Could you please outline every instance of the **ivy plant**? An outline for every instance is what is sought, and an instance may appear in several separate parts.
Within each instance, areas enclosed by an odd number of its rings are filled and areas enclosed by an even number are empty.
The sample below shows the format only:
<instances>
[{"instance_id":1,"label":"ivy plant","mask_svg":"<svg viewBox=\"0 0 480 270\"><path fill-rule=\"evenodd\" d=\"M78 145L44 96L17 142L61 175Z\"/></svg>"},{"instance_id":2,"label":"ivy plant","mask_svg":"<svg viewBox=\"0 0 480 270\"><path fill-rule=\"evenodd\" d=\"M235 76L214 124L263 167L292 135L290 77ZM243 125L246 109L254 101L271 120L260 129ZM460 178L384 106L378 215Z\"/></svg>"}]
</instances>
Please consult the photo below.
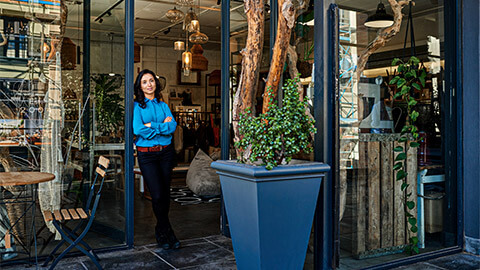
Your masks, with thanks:
<instances>
[{"instance_id":1,"label":"ivy plant","mask_svg":"<svg viewBox=\"0 0 480 270\"><path fill-rule=\"evenodd\" d=\"M420 64L420 60L413 56L406 62L398 58L393 59L392 65L398 65L397 69L398 73L390 82L391 85L396 85L398 90L394 96L394 100L400 97L407 103L407 112L406 121L401 131L401 135L398 142L403 143L407 143L406 147L400 146L395 147L394 151L398 153L395 159L395 163L393 168L396 173L396 181L402 181L401 189L406 195L404 203L406 220L408 223L408 227L412 234L409 238L409 242L405 248L405 251L410 254L419 254L417 231L418 231L417 220L412 212L415 208L416 202L411 198L412 192L416 192L416 190L409 190L409 185L407 181L406 163L408 147L416 148L420 146L419 142L423 139L419 135L415 122L420 114L414 108L417 102L413 96L414 90L421 90L421 87L425 87L425 82L427 74L425 67Z\"/></svg>"},{"instance_id":2,"label":"ivy plant","mask_svg":"<svg viewBox=\"0 0 480 270\"><path fill-rule=\"evenodd\" d=\"M283 162L288 164L291 160L292 156L302 151L306 153L312 153L311 134L315 134L314 120L309 117L306 113L307 101L301 101L297 87L299 81L299 77L292 79L288 79L283 88L284 96L281 107L274 102L270 102L268 112L257 117L251 115L251 110L249 109L240 116L239 125L240 140L235 143L236 148L240 150L239 162L254 163L261 161L261 165L264 165L269 171ZM271 90L267 89L265 94L272 96L273 94Z\"/></svg>"}]
</instances>

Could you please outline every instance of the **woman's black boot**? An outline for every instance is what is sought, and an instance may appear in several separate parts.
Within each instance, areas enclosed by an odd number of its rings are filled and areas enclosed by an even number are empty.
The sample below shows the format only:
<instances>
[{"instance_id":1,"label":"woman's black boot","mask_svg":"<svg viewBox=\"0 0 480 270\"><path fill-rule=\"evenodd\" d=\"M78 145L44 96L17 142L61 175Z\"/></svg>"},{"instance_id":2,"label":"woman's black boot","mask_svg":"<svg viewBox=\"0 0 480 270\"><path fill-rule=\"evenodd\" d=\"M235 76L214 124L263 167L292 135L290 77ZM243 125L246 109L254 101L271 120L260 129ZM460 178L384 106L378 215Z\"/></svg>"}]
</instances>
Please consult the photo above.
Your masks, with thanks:
<instances>
[{"instance_id":1,"label":"woman's black boot","mask_svg":"<svg viewBox=\"0 0 480 270\"><path fill-rule=\"evenodd\" d=\"M172 247L170 243L170 239L167 234L168 233L161 233L157 231L159 230L155 230L155 234L157 243L159 247L165 250L167 250L171 248Z\"/></svg>"},{"instance_id":2,"label":"woman's black boot","mask_svg":"<svg viewBox=\"0 0 480 270\"><path fill-rule=\"evenodd\" d=\"M180 243L176 236L175 235L171 227L167 230L166 236L167 236L170 247L174 249L178 249L180 247Z\"/></svg>"}]
</instances>

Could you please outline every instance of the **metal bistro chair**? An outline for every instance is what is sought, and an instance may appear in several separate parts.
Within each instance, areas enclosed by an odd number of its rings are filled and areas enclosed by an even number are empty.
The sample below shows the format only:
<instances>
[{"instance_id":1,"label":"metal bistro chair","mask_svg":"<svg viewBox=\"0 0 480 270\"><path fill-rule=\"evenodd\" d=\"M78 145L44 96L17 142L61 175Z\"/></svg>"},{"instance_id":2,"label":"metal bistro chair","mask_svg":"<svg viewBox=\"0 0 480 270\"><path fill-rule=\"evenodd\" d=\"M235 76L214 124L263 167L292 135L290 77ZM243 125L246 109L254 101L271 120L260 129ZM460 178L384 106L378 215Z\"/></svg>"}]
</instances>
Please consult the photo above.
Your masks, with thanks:
<instances>
[{"instance_id":1,"label":"metal bistro chair","mask_svg":"<svg viewBox=\"0 0 480 270\"><path fill-rule=\"evenodd\" d=\"M99 165L96 169L96 173L95 178L91 185L90 190L85 208L75 208L55 210L53 213L49 211L44 211L45 222L52 221L57 230L61 233L62 239L58 245L53 250L42 266L46 267L57 251L65 242L70 244L53 262L49 269L53 269L57 264L68 252L74 248L76 248L89 257L97 267L98 269L102 269L102 268L98 261L99 259L93 250L86 242L82 240L88 232L93 222L95 215L98 206L102 188L104 183L105 175L110 162L110 160L100 155L98 163ZM73 230L68 229L63 222L69 220L82 220ZM95 186L99 177L101 177L100 184L98 189L95 193ZM86 224L83 230L80 234L75 233L86 223ZM92 200L95 194L95 199L92 207ZM84 247L80 246L81 243Z\"/></svg>"}]
</instances>

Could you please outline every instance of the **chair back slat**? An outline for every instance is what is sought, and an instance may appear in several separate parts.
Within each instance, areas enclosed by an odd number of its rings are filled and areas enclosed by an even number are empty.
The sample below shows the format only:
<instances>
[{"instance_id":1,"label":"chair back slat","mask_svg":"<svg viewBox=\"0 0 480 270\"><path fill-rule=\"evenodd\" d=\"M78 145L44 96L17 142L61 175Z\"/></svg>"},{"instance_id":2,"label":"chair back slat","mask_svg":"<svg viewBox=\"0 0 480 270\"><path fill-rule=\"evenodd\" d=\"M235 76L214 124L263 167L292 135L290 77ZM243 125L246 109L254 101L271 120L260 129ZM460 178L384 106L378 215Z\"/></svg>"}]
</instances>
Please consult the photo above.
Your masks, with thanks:
<instances>
[{"instance_id":1,"label":"chair back slat","mask_svg":"<svg viewBox=\"0 0 480 270\"><path fill-rule=\"evenodd\" d=\"M102 169L99 167L96 168L96 173L97 173L103 177L105 177L106 172Z\"/></svg>"},{"instance_id":2,"label":"chair back slat","mask_svg":"<svg viewBox=\"0 0 480 270\"><path fill-rule=\"evenodd\" d=\"M98 160L99 167L98 165L95 171L96 173L94 180L91 185L88 197L84 209L86 210L90 209L91 204L94 194L95 186L97 182L99 176L102 178L99 189L98 188L97 194L100 192L103 186L104 180L106 174L106 170L110 164L110 160L104 157L105 156L100 156ZM102 165L103 169L101 167Z\"/></svg>"},{"instance_id":3,"label":"chair back slat","mask_svg":"<svg viewBox=\"0 0 480 270\"><path fill-rule=\"evenodd\" d=\"M109 165L110 162L111 161L103 156L100 156L98 162L98 164L102 165L105 169L107 169Z\"/></svg>"}]
</instances>

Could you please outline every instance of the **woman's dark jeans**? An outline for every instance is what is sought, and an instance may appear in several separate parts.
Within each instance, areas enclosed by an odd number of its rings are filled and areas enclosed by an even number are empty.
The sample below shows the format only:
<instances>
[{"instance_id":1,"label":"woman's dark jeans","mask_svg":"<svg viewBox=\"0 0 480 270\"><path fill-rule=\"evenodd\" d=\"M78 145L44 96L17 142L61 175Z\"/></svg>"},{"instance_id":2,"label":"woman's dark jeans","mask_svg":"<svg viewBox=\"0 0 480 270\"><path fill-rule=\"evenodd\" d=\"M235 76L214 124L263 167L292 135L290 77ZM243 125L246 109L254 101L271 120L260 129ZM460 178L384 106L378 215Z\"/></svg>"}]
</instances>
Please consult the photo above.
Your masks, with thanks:
<instances>
[{"instance_id":1,"label":"woman's dark jeans","mask_svg":"<svg viewBox=\"0 0 480 270\"><path fill-rule=\"evenodd\" d=\"M152 201L152 207L157 220L157 223L155 228L157 235L166 232L170 227L169 217L168 217L170 202L170 187L174 158L174 150L172 144L169 145L161 151L155 152L138 152L138 160L140 169L145 182L151 195Z\"/></svg>"}]
</instances>

